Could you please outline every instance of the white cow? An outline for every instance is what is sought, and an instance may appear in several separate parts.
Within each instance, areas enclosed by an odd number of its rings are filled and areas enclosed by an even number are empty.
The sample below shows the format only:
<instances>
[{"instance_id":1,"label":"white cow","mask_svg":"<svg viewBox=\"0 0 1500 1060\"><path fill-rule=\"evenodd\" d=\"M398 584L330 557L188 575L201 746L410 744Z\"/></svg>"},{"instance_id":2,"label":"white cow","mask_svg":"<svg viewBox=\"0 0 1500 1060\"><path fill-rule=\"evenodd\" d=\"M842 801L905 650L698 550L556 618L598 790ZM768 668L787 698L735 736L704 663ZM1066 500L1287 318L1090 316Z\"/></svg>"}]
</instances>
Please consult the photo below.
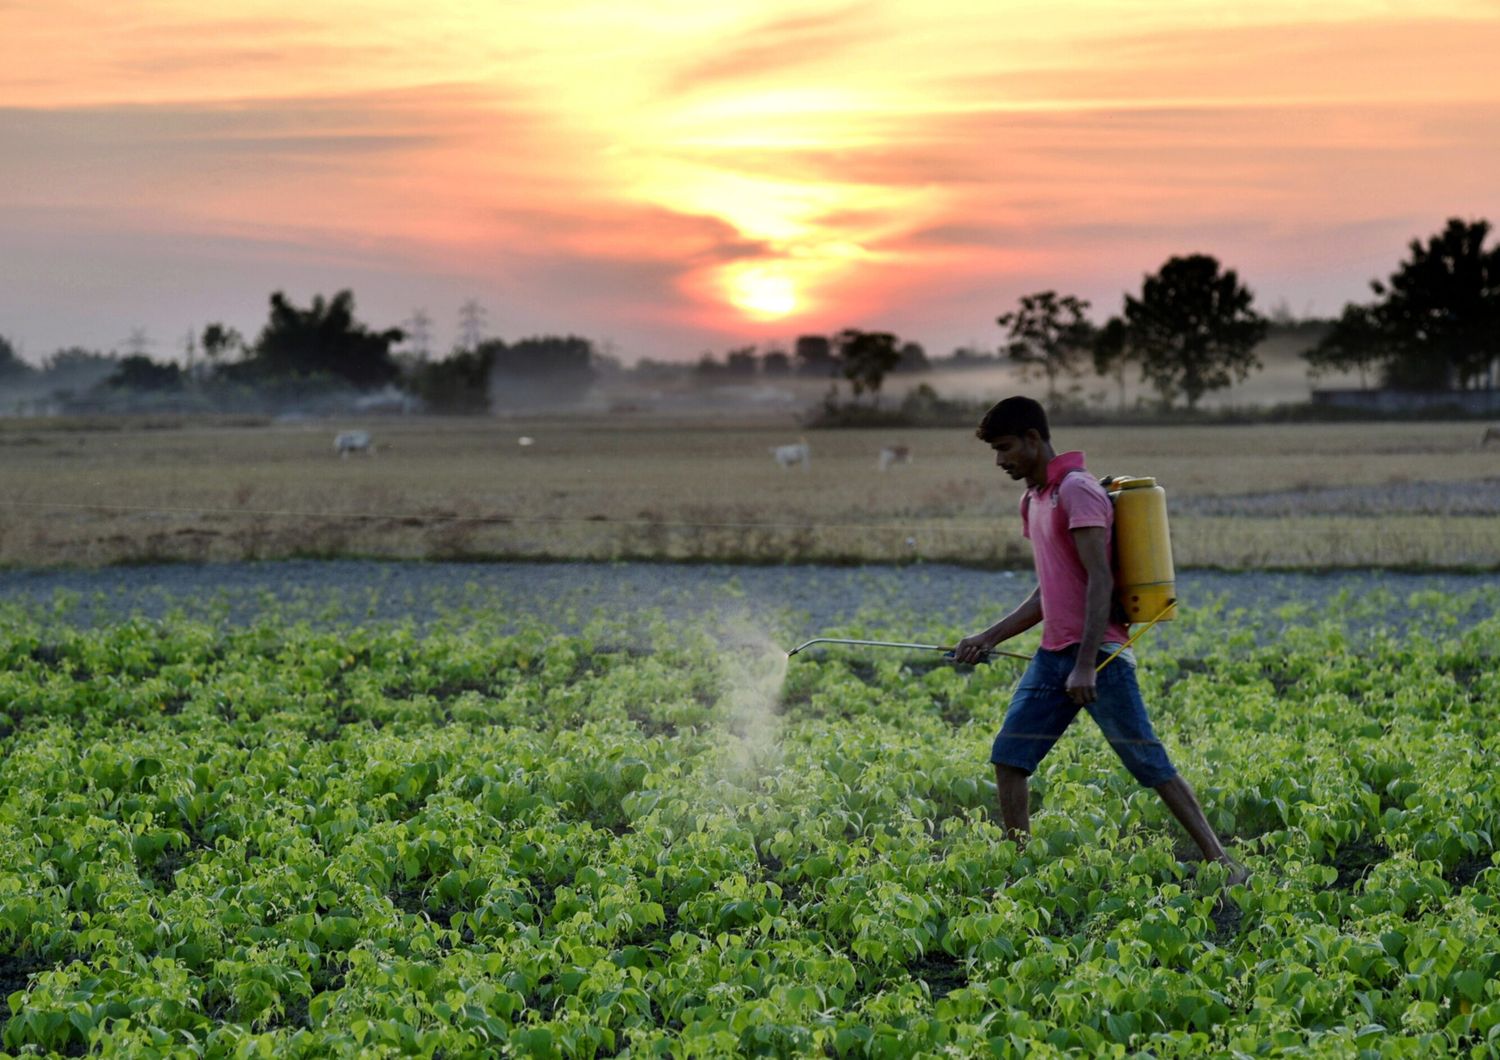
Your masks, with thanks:
<instances>
[{"instance_id":1,"label":"white cow","mask_svg":"<svg viewBox=\"0 0 1500 1060\"><path fill-rule=\"evenodd\" d=\"M363 451L372 456L374 452L370 434L366 431L357 431L346 431L338 433L334 441L335 452L344 459L353 451Z\"/></svg>"},{"instance_id":2,"label":"white cow","mask_svg":"<svg viewBox=\"0 0 1500 1060\"><path fill-rule=\"evenodd\" d=\"M884 472L895 464L911 464L911 451L909 447L902 445L892 445L883 447L880 452L878 460L878 466L880 471Z\"/></svg>"},{"instance_id":3,"label":"white cow","mask_svg":"<svg viewBox=\"0 0 1500 1060\"><path fill-rule=\"evenodd\" d=\"M770 447L770 451L778 465L784 469L800 464L806 471L810 466L810 448L804 439L798 443Z\"/></svg>"},{"instance_id":4,"label":"white cow","mask_svg":"<svg viewBox=\"0 0 1500 1060\"><path fill-rule=\"evenodd\" d=\"M1500 441L1500 427L1491 426L1485 429L1480 441L1480 447L1485 447L1493 440Z\"/></svg>"}]
</instances>

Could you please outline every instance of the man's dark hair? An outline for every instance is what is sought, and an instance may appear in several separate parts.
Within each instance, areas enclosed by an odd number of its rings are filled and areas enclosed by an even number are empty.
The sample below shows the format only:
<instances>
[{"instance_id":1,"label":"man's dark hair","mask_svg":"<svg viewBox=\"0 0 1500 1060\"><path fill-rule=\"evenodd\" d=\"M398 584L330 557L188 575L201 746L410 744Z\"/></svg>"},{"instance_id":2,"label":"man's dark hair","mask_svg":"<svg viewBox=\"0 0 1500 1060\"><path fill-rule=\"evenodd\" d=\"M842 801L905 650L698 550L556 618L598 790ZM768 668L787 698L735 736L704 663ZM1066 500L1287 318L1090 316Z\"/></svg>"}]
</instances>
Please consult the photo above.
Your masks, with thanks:
<instances>
[{"instance_id":1,"label":"man's dark hair","mask_svg":"<svg viewBox=\"0 0 1500 1060\"><path fill-rule=\"evenodd\" d=\"M1043 441L1050 441L1050 431L1045 410L1039 402L1027 397L1017 396L1002 400L987 412L976 430L976 437L991 445L1003 436L1023 437L1028 430L1036 430Z\"/></svg>"}]
</instances>

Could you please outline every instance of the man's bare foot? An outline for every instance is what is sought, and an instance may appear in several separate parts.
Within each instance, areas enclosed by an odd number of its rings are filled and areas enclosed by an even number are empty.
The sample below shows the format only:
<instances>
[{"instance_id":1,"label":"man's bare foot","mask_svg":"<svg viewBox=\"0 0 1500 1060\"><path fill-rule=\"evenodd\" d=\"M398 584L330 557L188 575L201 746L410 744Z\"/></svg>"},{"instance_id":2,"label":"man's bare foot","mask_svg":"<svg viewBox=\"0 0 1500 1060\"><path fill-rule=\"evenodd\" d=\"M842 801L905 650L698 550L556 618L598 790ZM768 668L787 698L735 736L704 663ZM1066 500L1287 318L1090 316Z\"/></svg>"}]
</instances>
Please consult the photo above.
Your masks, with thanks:
<instances>
[{"instance_id":1,"label":"man's bare foot","mask_svg":"<svg viewBox=\"0 0 1500 1060\"><path fill-rule=\"evenodd\" d=\"M1214 905L1212 917L1219 931L1233 931L1240 919L1240 912L1228 893L1233 886L1246 884L1251 874L1247 867L1226 857L1222 863L1228 870L1223 886Z\"/></svg>"}]
</instances>

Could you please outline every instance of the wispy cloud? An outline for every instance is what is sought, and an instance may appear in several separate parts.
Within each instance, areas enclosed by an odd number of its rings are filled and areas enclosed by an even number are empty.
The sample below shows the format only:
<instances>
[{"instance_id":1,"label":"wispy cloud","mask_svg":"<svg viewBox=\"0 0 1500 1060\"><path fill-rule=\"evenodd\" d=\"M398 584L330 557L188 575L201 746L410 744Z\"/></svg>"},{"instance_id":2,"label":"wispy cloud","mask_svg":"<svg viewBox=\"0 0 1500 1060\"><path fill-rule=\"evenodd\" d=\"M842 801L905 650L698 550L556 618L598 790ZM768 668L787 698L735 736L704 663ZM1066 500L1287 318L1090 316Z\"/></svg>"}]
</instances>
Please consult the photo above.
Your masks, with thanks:
<instances>
[{"instance_id":1,"label":"wispy cloud","mask_svg":"<svg viewBox=\"0 0 1500 1060\"><path fill-rule=\"evenodd\" d=\"M551 312L576 330L623 315L681 334L731 334L747 324L725 297L745 268L774 274L804 295L796 327L922 320L965 333L964 312L988 326L998 298L1034 285L1114 292L1170 253L1200 248L1240 263L1269 297L1281 289L1330 309L1377 273L1382 245L1393 260L1424 217L1494 214L1493 174L1500 171L1500 8L1485 0L1326 0L1313 14L1297 0L1211 9L1194 0L1128 5L1092 0L1014 0L1002 12L980 0L808 0L658 0L629 7L598 0L543 5L295 3L267 0L221 12L189 0L0 5L0 138L6 145L0 204L9 216L80 219L47 257L56 270L89 243L143 247L168 260L176 240L197 255L222 251L246 277L277 253L297 275L367 263L362 275L460 278L521 314ZM0 316L25 317L44 292L28 279L26 300L0 283ZM24 248L0 231L0 250L39 254L33 225Z\"/></svg>"},{"instance_id":2,"label":"wispy cloud","mask_svg":"<svg viewBox=\"0 0 1500 1060\"><path fill-rule=\"evenodd\" d=\"M755 80L801 75L837 64L860 45L885 35L878 3L860 3L828 11L789 15L760 22L737 34L733 41L679 66L664 82L663 92L667 97Z\"/></svg>"},{"instance_id":3,"label":"wispy cloud","mask_svg":"<svg viewBox=\"0 0 1500 1060\"><path fill-rule=\"evenodd\" d=\"M1489 18L1389 17L1322 25L1299 21L1249 26L1196 26L1127 33L1083 33L1074 40L1069 61L1012 64L1001 70L966 68L938 74L929 88L932 98L954 100L981 107L1052 110L1084 107L1149 105L1178 111L1201 106L1388 101L1500 100L1500 80L1494 76L1494 53L1500 38L1500 7Z\"/></svg>"}]
</instances>

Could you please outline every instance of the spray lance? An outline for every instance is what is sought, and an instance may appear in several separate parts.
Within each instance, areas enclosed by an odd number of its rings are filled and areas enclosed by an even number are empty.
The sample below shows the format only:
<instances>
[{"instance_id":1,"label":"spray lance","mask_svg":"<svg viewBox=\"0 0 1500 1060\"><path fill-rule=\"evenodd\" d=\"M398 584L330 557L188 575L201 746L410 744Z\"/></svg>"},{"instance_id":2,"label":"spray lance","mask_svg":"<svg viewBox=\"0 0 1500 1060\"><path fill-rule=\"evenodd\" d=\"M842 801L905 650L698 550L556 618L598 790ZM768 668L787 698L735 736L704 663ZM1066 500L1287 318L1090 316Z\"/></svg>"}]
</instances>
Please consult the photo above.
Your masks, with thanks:
<instances>
[{"instance_id":1,"label":"spray lance","mask_svg":"<svg viewBox=\"0 0 1500 1060\"><path fill-rule=\"evenodd\" d=\"M1095 669L1101 670L1159 621L1170 621L1176 614L1175 576L1166 511L1165 493L1153 477L1107 476L1100 480L1114 505L1115 531L1113 536L1116 606L1128 623L1146 623ZM940 651L950 660L955 649L931 644L817 637L788 651L789 658L813 645L823 643L873 647ZM978 661L985 662L995 655L1030 661L1031 656L992 648Z\"/></svg>"},{"instance_id":2,"label":"spray lance","mask_svg":"<svg viewBox=\"0 0 1500 1060\"><path fill-rule=\"evenodd\" d=\"M822 643L891 648L940 651L945 653L945 657L952 658L955 649L937 645L901 642L822 637L812 639L792 649L787 653L788 657L794 656L804 649L813 645ZM1029 661L1031 656L992 648L980 658L979 662L987 662L992 655L1006 656Z\"/></svg>"},{"instance_id":3,"label":"spray lance","mask_svg":"<svg viewBox=\"0 0 1500 1060\"><path fill-rule=\"evenodd\" d=\"M814 638L790 650L787 654L789 659L811 645L824 643L874 647L940 651L944 653L944 658L953 662L955 649L938 645L841 638ZM1100 671L1134 643L1136 639L1166 614L1165 610L1134 633L1107 658L1096 667L1096 673ZM992 656L1000 656L1030 661L1032 656L992 647L976 660L980 664L989 662ZM1167 610L1175 607L1175 598L1167 602Z\"/></svg>"}]
</instances>

